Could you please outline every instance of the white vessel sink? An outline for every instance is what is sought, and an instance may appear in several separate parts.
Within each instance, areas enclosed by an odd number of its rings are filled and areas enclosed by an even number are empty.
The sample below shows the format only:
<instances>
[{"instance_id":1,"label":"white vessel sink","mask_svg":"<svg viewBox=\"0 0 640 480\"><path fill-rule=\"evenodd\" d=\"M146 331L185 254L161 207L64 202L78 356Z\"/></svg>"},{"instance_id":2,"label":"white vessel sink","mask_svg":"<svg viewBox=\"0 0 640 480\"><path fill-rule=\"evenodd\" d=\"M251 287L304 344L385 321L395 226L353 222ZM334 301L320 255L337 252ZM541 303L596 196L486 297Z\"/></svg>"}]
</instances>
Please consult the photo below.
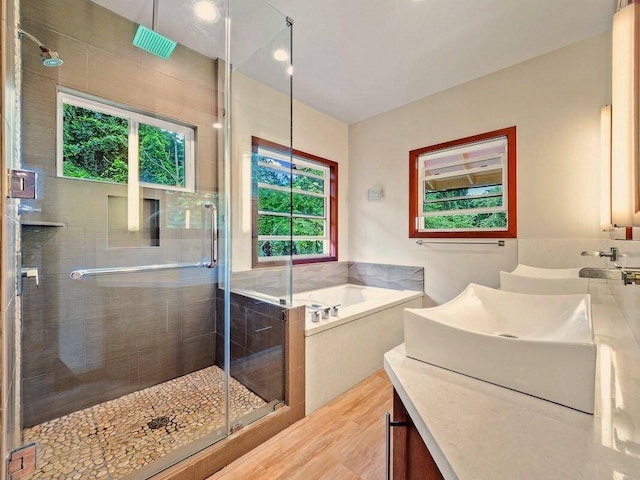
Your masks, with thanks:
<instances>
[{"instance_id":1,"label":"white vessel sink","mask_svg":"<svg viewBox=\"0 0 640 480\"><path fill-rule=\"evenodd\" d=\"M588 293L589 282L587 278L579 278L579 268L557 269L553 269L539 268L520 264L511 272L500 271L500 289L512 292L547 295L585 294Z\"/></svg>"},{"instance_id":2,"label":"white vessel sink","mask_svg":"<svg viewBox=\"0 0 640 480\"><path fill-rule=\"evenodd\" d=\"M535 396L588 413L593 413L596 351L592 327L589 295L535 295L506 292L471 283L458 297L443 305L430 308L404 310L404 331L407 356L488 382Z\"/></svg>"}]
</instances>

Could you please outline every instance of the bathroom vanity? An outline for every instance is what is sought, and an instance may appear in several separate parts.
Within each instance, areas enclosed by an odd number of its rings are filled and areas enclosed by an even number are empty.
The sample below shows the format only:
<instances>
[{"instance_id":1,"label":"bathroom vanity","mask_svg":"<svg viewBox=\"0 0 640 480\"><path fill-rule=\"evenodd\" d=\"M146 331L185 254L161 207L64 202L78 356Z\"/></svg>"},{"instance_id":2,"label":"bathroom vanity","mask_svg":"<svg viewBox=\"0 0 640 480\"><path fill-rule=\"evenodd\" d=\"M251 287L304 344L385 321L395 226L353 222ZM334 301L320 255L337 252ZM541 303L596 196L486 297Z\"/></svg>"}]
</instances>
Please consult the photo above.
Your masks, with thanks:
<instances>
[{"instance_id":1,"label":"bathroom vanity","mask_svg":"<svg viewBox=\"0 0 640 480\"><path fill-rule=\"evenodd\" d=\"M392 470L394 479L406 479L443 480L443 477L408 412L395 388L393 394L393 423L402 428L394 428L392 433L393 451L393 457Z\"/></svg>"},{"instance_id":2,"label":"bathroom vanity","mask_svg":"<svg viewBox=\"0 0 640 480\"><path fill-rule=\"evenodd\" d=\"M598 353L596 368L595 413L591 415L525 394L504 388L406 357L404 344L386 353L384 365L394 387L394 422L407 422L406 426L393 428L394 451L393 456L394 479L419 478L454 480L522 480L547 479L632 480L640 477L640 346L632 334L607 286L598 284L597 302L592 303L593 324Z\"/></svg>"}]
</instances>

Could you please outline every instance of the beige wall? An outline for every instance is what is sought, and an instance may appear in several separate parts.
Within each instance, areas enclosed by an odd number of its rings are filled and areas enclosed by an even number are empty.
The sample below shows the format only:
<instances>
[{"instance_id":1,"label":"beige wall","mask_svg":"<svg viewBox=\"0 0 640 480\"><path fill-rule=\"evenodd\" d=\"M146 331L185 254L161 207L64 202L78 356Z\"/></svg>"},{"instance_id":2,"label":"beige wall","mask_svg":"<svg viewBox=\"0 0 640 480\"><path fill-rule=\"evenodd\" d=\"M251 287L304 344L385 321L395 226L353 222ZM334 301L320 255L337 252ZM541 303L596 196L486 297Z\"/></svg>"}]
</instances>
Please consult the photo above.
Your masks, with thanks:
<instances>
[{"instance_id":1,"label":"beige wall","mask_svg":"<svg viewBox=\"0 0 640 480\"><path fill-rule=\"evenodd\" d=\"M290 109L288 96L239 73L235 73L233 78L232 89L233 95L232 186L232 223L233 227L232 258L232 271L243 271L251 269L252 254L251 249L251 137L256 136L285 145L290 143ZM338 200L339 222L339 260L347 259L348 239L348 204L347 200L349 171L347 162L348 154L348 125L296 101L295 100L293 116L293 148L331 160L339 163L339 196Z\"/></svg>"},{"instance_id":2,"label":"beige wall","mask_svg":"<svg viewBox=\"0 0 640 480\"><path fill-rule=\"evenodd\" d=\"M599 159L600 108L610 102L610 34L605 34L569 46L464 84L350 126L349 135L350 195L349 260L425 266L427 296L437 303L451 299L471 281L497 287L500 270L511 270L519 260L557 267L581 264L580 250L600 245L607 236L599 232L600 173ZM417 148L505 127L517 125L518 241L507 241L507 247L485 246L418 246L408 235L408 151ZM367 189L374 185L382 185L386 191L384 201L367 202Z\"/></svg>"}]
</instances>

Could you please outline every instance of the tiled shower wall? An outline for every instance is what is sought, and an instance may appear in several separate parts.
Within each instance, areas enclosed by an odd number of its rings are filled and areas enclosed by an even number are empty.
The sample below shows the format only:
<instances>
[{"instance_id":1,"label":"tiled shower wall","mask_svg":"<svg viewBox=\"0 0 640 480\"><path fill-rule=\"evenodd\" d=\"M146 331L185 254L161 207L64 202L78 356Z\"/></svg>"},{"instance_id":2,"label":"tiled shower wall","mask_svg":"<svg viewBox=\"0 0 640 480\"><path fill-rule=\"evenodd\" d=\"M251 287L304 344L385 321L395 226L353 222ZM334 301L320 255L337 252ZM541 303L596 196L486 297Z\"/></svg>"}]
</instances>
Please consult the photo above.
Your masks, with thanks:
<instances>
[{"instance_id":1,"label":"tiled shower wall","mask_svg":"<svg viewBox=\"0 0 640 480\"><path fill-rule=\"evenodd\" d=\"M285 308L231 292L230 313L230 375L268 402L275 400L284 400L285 390ZM219 289L217 302L216 353L216 364L224 369L224 314L223 291Z\"/></svg>"},{"instance_id":2,"label":"tiled shower wall","mask_svg":"<svg viewBox=\"0 0 640 480\"><path fill-rule=\"evenodd\" d=\"M59 51L65 62L62 68L42 68L36 46L23 41L23 165L38 172L39 199L29 205L42 211L23 215L22 221L62 223L63 227L23 226L22 266L39 268L40 286L25 278L23 298L23 390L24 424L28 426L213 364L215 359L215 271L203 269L173 271L160 275L141 274L90 278L74 282L68 277L72 269L198 261L205 256L210 241L205 228L167 227L166 212L173 205L181 205L179 195L155 189L143 189L141 196L158 200L161 213L160 245L155 247L117 248L108 245L108 196L126 197L126 186L56 177L56 91L61 87L107 99L115 103L191 125L197 129L197 195L193 194L187 200L211 199L216 181L216 138L212 125L216 111L216 62L179 45L166 62L130 45L137 25L87 0L22 0L22 27L53 49Z\"/></svg>"}]
</instances>

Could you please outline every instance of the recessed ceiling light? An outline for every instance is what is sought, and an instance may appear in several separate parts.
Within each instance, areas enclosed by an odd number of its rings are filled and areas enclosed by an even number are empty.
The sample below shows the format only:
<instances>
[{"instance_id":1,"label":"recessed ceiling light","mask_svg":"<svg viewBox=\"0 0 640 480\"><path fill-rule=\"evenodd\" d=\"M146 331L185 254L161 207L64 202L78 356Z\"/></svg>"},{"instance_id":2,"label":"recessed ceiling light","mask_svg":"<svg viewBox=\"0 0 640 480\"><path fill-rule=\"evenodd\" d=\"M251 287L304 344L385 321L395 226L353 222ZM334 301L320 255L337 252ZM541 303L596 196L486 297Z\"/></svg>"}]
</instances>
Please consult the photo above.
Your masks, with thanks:
<instances>
[{"instance_id":1,"label":"recessed ceiling light","mask_svg":"<svg viewBox=\"0 0 640 480\"><path fill-rule=\"evenodd\" d=\"M273 54L273 58L278 61L282 61L283 62L289 59L289 55L287 51L283 49L276 49Z\"/></svg>"},{"instance_id":2,"label":"recessed ceiling light","mask_svg":"<svg viewBox=\"0 0 640 480\"><path fill-rule=\"evenodd\" d=\"M215 4L208 0L197 0L193 5L193 10L196 16L201 20L207 22L213 22L217 21L220 15L219 11Z\"/></svg>"}]
</instances>

